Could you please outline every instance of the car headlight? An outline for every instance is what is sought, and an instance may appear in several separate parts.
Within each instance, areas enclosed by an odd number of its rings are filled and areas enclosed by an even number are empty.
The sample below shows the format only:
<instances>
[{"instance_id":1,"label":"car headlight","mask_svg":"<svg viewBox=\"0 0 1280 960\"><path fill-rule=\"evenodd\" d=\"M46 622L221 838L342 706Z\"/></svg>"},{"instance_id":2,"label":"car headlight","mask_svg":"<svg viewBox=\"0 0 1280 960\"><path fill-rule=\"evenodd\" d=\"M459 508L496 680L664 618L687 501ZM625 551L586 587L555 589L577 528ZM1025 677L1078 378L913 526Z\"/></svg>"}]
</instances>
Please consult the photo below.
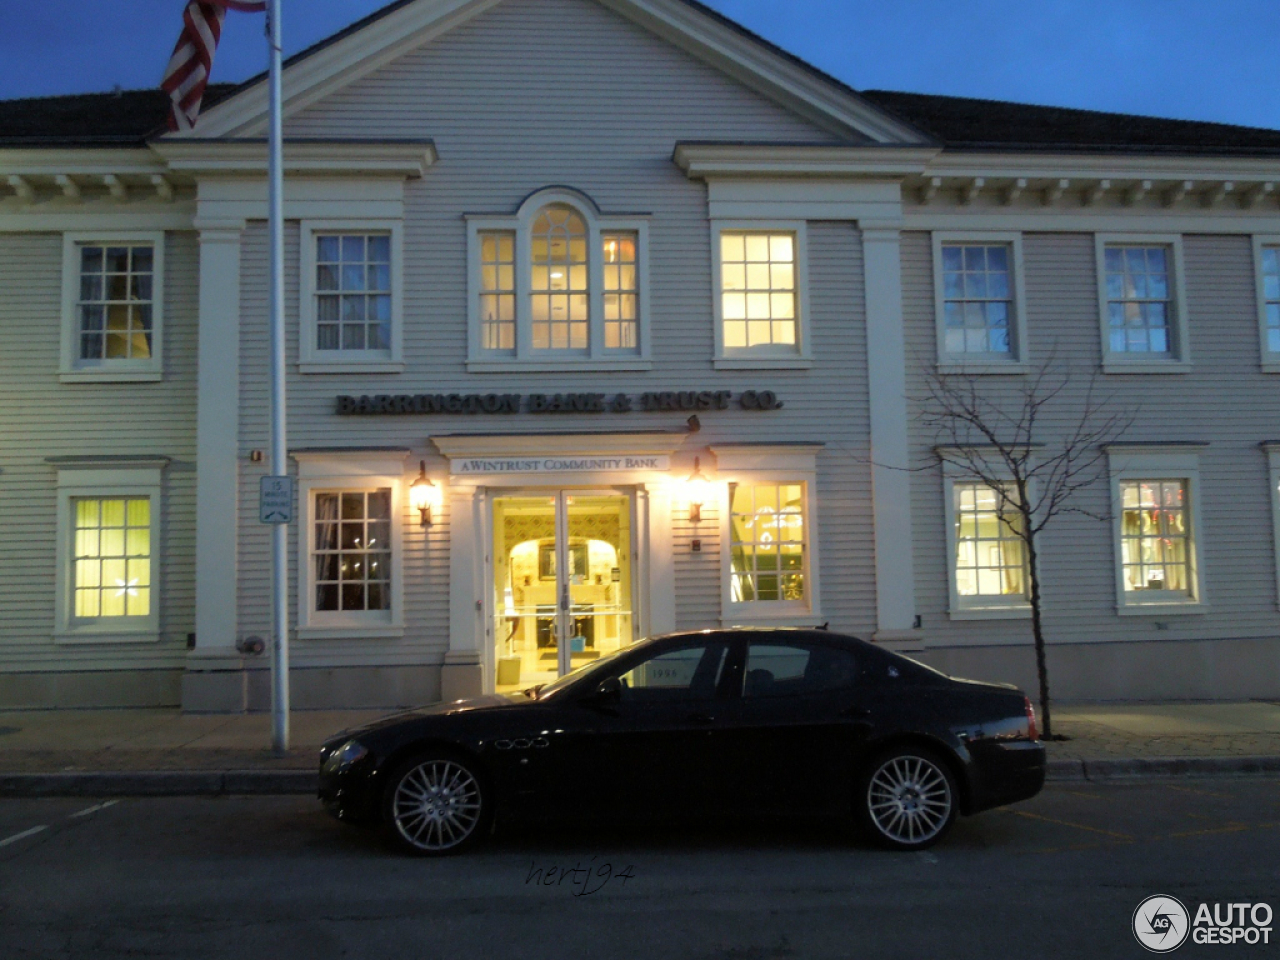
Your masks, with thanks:
<instances>
[{"instance_id":1,"label":"car headlight","mask_svg":"<svg viewBox=\"0 0 1280 960\"><path fill-rule=\"evenodd\" d=\"M331 757L330 761L339 769L349 767L368 755L369 750L357 740L351 739L340 746Z\"/></svg>"}]
</instances>

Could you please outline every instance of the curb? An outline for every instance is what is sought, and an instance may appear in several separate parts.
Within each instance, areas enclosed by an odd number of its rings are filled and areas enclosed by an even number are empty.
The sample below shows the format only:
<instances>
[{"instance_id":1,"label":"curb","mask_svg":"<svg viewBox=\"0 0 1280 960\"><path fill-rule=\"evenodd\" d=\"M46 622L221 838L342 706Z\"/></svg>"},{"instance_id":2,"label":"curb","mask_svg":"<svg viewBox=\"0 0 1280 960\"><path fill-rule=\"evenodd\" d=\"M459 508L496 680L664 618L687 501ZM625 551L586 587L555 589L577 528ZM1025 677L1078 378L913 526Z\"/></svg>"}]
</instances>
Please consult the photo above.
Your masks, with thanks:
<instances>
[{"instance_id":1,"label":"curb","mask_svg":"<svg viewBox=\"0 0 1280 960\"><path fill-rule=\"evenodd\" d=\"M318 773L306 770L234 770L230 771L155 771L34 773L0 774L0 797L109 796L210 796L243 795L316 795L318 787Z\"/></svg>"},{"instance_id":2,"label":"curb","mask_svg":"<svg viewBox=\"0 0 1280 960\"><path fill-rule=\"evenodd\" d=\"M52 773L0 773L0 797L218 796L237 795L317 795L318 774L308 770L283 770L58 772ZM1046 782L1136 782L1176 778L1219 778L1280 776L1280 756L1231 757L1076 759L1049 760L1046 772Z\"/></svg>"},{"instance_id":3,"label":"curb","mask_svg":"<svg viewBox=\"0 0 1280 960\"><path fill-rule=\"evenodd\" d=\"M1280 775L1280 756L1247 756L1243 757L1183 757L1050 760L1047 764L1046 782L1074 781L1107 782L1139 781L1152 779L1263 776Z\"/></svg>"}]
</instances>

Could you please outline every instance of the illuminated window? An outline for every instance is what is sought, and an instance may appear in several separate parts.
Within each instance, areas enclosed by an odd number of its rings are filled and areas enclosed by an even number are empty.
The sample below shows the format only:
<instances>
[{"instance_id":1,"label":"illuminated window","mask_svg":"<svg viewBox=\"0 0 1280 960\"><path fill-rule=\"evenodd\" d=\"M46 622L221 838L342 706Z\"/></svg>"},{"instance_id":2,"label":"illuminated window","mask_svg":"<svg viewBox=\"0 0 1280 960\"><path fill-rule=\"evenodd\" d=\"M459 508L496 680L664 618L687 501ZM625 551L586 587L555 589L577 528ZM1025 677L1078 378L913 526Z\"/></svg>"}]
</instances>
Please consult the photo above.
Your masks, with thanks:
<instances>
[{"instance_id":1,"label":"illuminated window","mask_svg":"<svg viewBox=\"0 0 1280 960\"><path fill-rule=\"evenodd\" d=\"M1022 516L1007 504L1001 505L998 490L986 484L977 482L952 482L953 516L952 543L954 606L964 610L1026 605L1028 594L1026 551L1021 534Z\"/></svg>"},{"instance_id":2,"label":"illuminated window","mask_svg":"<svg viewBox=\"0 0 1280 960\"><path fill-rule=\"evenodd\" d=\"M528 369L644 369L648 368L645 250L648 225L640 218L603 217L586 197L572 190L550 189L531 196L512 217L469 217L472 302L472 332L468 368L480 371L500 371L523 365Z\"/></svg>"},{"instance_id":3,"label":"illuminated window","mask_svg":"<svg viewBox=\"0 0 1280 960\"><path fill-rule=\"evenodd\" d=\"M1191 518L1187 482L1183 480L1127 480L1120 483L1122 513L1120 535L1123 590L1127 593L1151 592L1188 598L1194 595L1193 567L1191 545Z\"/></svg>"},{"instance_id":4,"label":"illuminated window","mask_svg":"<svg viewBox=\"0 0 1280 960\"><path fill-rule=\"evenodd\" d=\"M514 352L516 332L515 235L514 231L487 231L480 234L481 253L480 316L483 349L488 352Z\"/></svg>"},{"instance_id":5,"label":"illuminated window","mask_svg":"<svg viewBox=\"0 0 1280 960\"><path fill-rule=\"evenodd\" d=\"M586 350L588 345L589 292L586 223L572 208L564 205L552 205L543 209L533 223L531 234L531 281L530 285L533 350Z\"/></svg>"},{"instance_id":6,"label":"illuminated window","mask_svg":"<svg viewBox=\"0 0 1280 960\"><path fill-rule=\"evenodd\" d=\"M62 380L157 380L161 379L164 249L163 233L126 232L113 235L65 234L63 264L63 324L61 376Z\"/></svg>"},{"instance_id":7,"label":"illuminated window","mask_svg":"<svg viewBox=\"0 0 1280 960\"><path fill-rule=\"evenodd\" d=\"M723 346L726 354L756 349L798 352L799 316L797 293L797 244L794 232L751 232L726 230L720 233L720 288Z\"/></svg>"},{"instance_id":8,"label":"illuminated window","mask_svg":"<svg viewBox=\"0 0 1280 960\"><path fill-rule=\"evenodd\" d=\"M383 488L370 490L315 491L313 517L314 609L318 612L389 611L391 607L391 489Z\"/></svg>"},{"instance_id":9,"label":"illuminated window","mask_svg":"<svg viewBox=\"0 0 1280 960\"><path fill-rule=\"evenodd\" d=\"M154 251L151 245L109 246L82 243L79 247L80 259L80 294L77 306L79 321L79 355L81 360L146 359L152 356Z\"/></svg>"},{"instance_id":10,"label":"illuminated window","mask_svg":"<svg viewBox=\"0 0 1280 960\"><path fill-rule=\"evenodd\" d=\"M152 564L151 505L149 497L103 499L73 498L74 528L74 618L79 619L146 617L151 611Z\"/></svg>"},{"instance_id":11,"label":"illuminated window","mask_svg":"<svg viewBox=\"0 0 1280 960\"><path fill-rule=\"evenodd\" d=\"M396 221L343 222L339 221L303 221L301 228L302 255L300 293L300 370L305 373L320 373L349 368L378 372L397 372L401 367L401 225Z\"/></svg>"},{"instance_id":12,"label":"illuminated window","mask_svg":"<svg viewBox=\"0 0 1280 960\"><path fill-rule=\"evenodd\" d=\"M638 242L636 232L604 233L602 239L602 250L604 293L604 329L606 349L634 350L638 345L637 333L639 314Z\"/></svg>"},{"instance_id":13,"label":"illuminated window","mask_svg":"<svg viewBox=\"0 0 1280 960\"><path fill-rule=\"evenodd\" d=\"M126 642L154 642L159 640L159 609L162 599L159 576L161 479L167 460L162 458L120 456L115 458L73 457L56 458L58 496L55 640L61 643Z\"/></svg>"},{"instance_id":14,"label":"illuminated window","mask_svg":"<svg viewBox=\"0 0 1280 960\"><path fill-rule=\"evenodd\" d=\"M801 483L758 484L730 483L729 487L730 499L730 554L731 566L730 597L732 603L759 604L786 602L797 603L807 601L807 537L804 500L805 485Z\"/></svg>"}]
</instances>

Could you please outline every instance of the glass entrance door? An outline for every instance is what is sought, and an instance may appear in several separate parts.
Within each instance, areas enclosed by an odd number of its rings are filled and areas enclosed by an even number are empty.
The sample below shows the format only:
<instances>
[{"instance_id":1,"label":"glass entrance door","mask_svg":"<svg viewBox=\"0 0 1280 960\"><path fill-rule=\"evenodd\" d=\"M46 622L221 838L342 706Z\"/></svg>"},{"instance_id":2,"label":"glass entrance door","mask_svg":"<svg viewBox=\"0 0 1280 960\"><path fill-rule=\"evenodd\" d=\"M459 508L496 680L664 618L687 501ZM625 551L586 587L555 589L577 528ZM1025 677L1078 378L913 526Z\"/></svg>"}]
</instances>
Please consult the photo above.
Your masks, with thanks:
<instances>
[{"instance_id":1,"label":"glass entrance door","mask_svg":"<svg viewBox=\"0 0 1280 960\"><path fill-rule=\"evenodd\" d=\"M501 496L493 500L494 635L497 692L506 692L544 683L634 641L631 496L617 492L564 490L549 494Z\"/></svg>"}]
</instances>

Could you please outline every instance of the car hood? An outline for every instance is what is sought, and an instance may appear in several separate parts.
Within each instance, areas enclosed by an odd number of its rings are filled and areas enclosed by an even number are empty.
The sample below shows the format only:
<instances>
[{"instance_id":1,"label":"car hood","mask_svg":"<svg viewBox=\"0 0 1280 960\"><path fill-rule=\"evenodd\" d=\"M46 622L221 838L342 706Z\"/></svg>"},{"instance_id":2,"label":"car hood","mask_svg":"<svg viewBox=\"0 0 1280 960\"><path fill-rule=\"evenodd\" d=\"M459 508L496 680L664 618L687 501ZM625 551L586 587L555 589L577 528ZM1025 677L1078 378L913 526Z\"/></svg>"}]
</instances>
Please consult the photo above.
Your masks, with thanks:
<instances>
[{"instance_id":1,"label":"car hood","mask_svg":"<svg viewBox=\"0 0 1280 960\"><path fill-rule=\"evenodd\" d=\"M396 713L340 732L332 737L330 741L353 737L404 723L419 718L456 715L481 710L503 709L532 702L522 694L505 695L491 694L472 698L438 703Z\"/></svg>"}]
</instances>

